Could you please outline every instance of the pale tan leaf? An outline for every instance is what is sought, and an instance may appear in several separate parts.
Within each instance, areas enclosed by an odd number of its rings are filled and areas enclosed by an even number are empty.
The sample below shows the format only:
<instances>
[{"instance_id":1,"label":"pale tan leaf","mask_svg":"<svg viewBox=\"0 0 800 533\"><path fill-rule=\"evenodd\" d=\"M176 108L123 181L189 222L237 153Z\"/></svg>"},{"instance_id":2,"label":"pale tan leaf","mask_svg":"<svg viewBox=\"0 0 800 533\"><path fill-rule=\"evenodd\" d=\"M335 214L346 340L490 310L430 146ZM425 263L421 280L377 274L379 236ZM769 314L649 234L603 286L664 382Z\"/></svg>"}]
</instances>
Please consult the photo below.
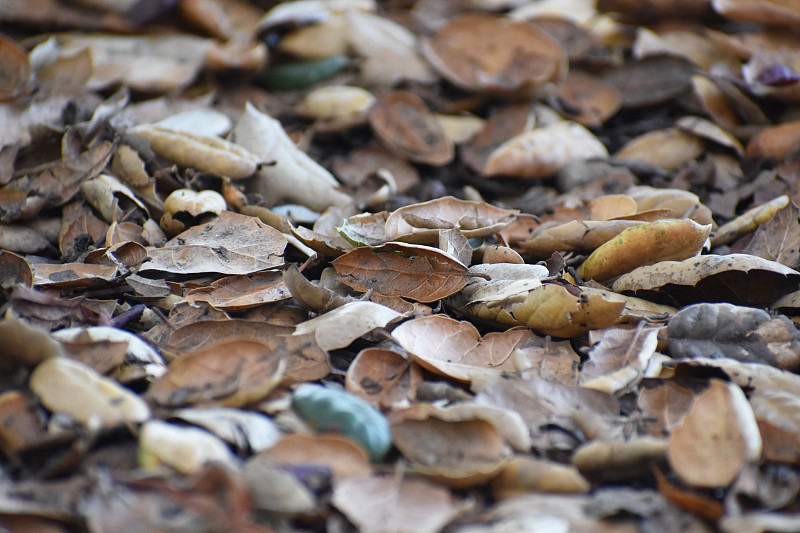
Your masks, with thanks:
<instances>
[{"instance_id":1,"label":"pale tan leaf","mask_svg":"<svg viewBox=\"0 0 800 533\"><path fill-rule=\"evenodd\" d=\"M388 307L371 302L358 301L347 303L315 318L305 321L298 325L293 335L298 336L313 334L319 347L323 350L327 351L346 347L358 338L375 329L385 327L391 322L403 316Z\"/></svg>"},{"instance_id":2,"label":"pale tan leaf","mask_svg":"<svg viewBox=\"0 0 800 533\"><path fill-rule=\"evenodd\" d=\"M747 464L756 461L761 454L762 442L754 414L741 389L736 385L714 379L710 381L709 389L697 396L679 428L675 430L669 441L668 459L672 467L685 483L699 487L723 487L729 484Z\"/></svg>"},{"instance_id":3,"label":"pale tan leaf","mask_svg":"<svg viewBox=\"0 0 800 533\"><path fill-rule=\"evenodd\" d=\"M371 477L353 478L338 483L334 490L332 503L354 523L360 531L367 533L381 533L389 531L412 531L420 533L436 533L455 518L461 507L449 491L426 480L376 475Z\"/></svg>"},{"instance_id":4,"label":"pale tan leaf","mask_svg":"<svg viewBox=\"0 0 800 533\"><path fill-rule=\"evenodd\" d=\"M637 327L632 329L610 328L603 330L599 342L595 343L589 353L589 359L581 367L579 382L582 386L615 394L637 385L641 381L653 358L657 345L658 329Z\"/></svg>"},{"instance_id":5,"label":"pale tan leaf","mask_svg":"<svg viewBox=\"0 0 800 533\"><path fill-rule=\"evenodd\" d=\"M158 420L150 420L142 427L139 438L139 462L143 469L157 471L162 465L166 465L183 474L189 474L197 472L207 463L214 461L233 466L237 464L238 460L221 440L208 432L197 428L184 427Z\"/></svg>"},{"instance_id":6,"label":"pale tan leaf","mask_svg":"<svg viewBox=\"0 0 800 533\"><path fill-rule=\"evenodd\" d=\"M515 457L506 466L502 473L491 481L491 487L493 498L500 499L517 496L532 492L577 493L584 493L589 491L591 485L581 475L575 467L547 460L528 457Z\"/></svg>"},{"instance_id":7,"label":"pale tan leaf","mask_svg":"<svg viewBox=\"0 0 800 533\"><path fill-rule=\"evenodd\" d=\"M272 204L282 199L286 198L320 211L332 205L341 206L348 204L351 200L348 196L337 189L338 183L332 175L293 143L284 130L280 122L266 114L259 111L252 105L248 103L245 111L234 129L232 136L236 143L253 153L264 163L274 162L275 164L263 165L250 185L252 190L261 194ZM313 190L315 194L307 194Z\"/></svg>"},{"instance_id":8,"label":"pale tan leaf","mask_svg":"<svg viewBox=\"0 0 800 533\"><path fill-rule=\"evenodd\" d=\"M109 429L120 425L140 423L150 418L150 409L141 397L110 379L101 375L85 364L66 357L51 357L37 366L31 375L30 388L47 408L54 412L64 412L91 429Z\"/></svg>"},{"instance_id":9,"label":"pale tan leaf","mask_svg":"<svg viewBox=\"0 0 800 533\"><path fill-rule=\"evenodd\" d=\"M405 322L393 330L392 335L412 356L417 363L432 371L460 381L468 382L480 376L489 379L500 377L503 373L524 372L531 374L540 373L541 377L567 379L577 362L576 355L559 343L549 346L529 331L521 328L514 328L504 332L493 332L481 337L476 328L469 322L459 321L440 315L434 315Z\"/></svg>"},{"instance_id":10,"label":"pale tan leaf","mask_svg":"<svg viewBox=\"0 0 800 533\"><path fill-rule=\"evenodd\" d=\"M498 147L489 155L481 172L486 177L506 175L527 178L542 178L553 174L572 161L608 156L607 149L594 135L581 125L569 122L559 122L551 125L532 129L514 137Z\"/></svg>"},{"instance_id":11,"label":"pale tan leaf","mask_svg":"<svg viewBox=\"0 0 800 533\"><path fill-rule=\"evenodd\" d=\"M203 225L193 227L167 242L164 247L150 250L150 260L143 265L141 271L162 271L180 274L193 274L214 272L228 275L248 274L283 264L283 253L287 240L281 233L255 218L224 211L219 218Z\"/></svg>"},{"instance_id":12,"label":"pale tan leaf","mask_svg":"<svg viewBox=\"0 0 800 533\"><path fill-rule=\"evenodd\" d=\"M501 209L484 202L466 201L447 196L426 202L403 207L392 212L385 223L386 240L408 242L422 244L434 244L438 242L439 230L458 229L468 238L480 237L494 234L506 227L514 220L519 210Z\"/></svg>"},{"instance_id":13,"label":"pale tan leaf","mask_svg":"<svg viewBox=\"0 0 800 533\"><path fill-rule=\"evenodd\" d=\"M676 128L667 129L647 132L625 144L620 150L616 152L615 157L623 159L634 159L670 170L680 167L698 158L704 152L703 142L695 136Z\"/></svg>"}]
</instances>

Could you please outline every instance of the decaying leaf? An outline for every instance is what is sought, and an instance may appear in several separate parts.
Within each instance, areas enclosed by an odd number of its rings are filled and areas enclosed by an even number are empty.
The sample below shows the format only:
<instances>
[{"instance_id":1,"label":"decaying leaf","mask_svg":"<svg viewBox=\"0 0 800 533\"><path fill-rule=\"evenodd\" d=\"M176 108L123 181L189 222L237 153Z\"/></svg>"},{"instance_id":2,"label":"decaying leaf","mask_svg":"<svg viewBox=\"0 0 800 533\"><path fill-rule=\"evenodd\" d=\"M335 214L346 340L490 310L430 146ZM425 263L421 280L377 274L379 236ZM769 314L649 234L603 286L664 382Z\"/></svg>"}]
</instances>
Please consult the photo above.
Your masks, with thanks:
<instances>
[{"instance_id":1,"label":"decaying leaf","mask_svg":"<svg viewBox=\"0 0 800 533\"><path fill-rule=\"evenodd\" d=\"M407 91L397 91L387 95L380 99L370 114L370 123L377 136L389 149L406 157L412 161L437 166L441 166L450 162L455 154L453 144L436 117L427 107L423 100L415 94Z\"/></svg>"},{"instance_id":2,"label":"decaying leaf","mask_svg":"<svg viewBox=\"0 0 800 533\"><path fill-rule=\"evenodd\" d=\"M193 289L186 295L185 302L206 302L219 309L234 311L255 307L269 303L284 300L292 296L283 281L282 273L274 271L268 271L249 275L231 276L219 280L207 286Z\"/></svg>"},{"instance_id":3,"label":"decaying leaf","mask_svg":"<svg viewBox=\"0 0 800 533\"><path fill-rule=\"evenodd\" d=\"M756 461L761 453L762 441L754 415L742 390L736 385L717 380L711 380L709 388L695 399L679 428L675 430L669 441L668 459L672 467L685 483L700 487L723 487L729 484L748 463Z\"/></svg>"},{"instance_id":4,"label":"decaying leaf","mask_svg":"<svg viewBox=\"0 0 800 533\"><path fill-rule=\"evenodd\" d=\"M670 343L670 353L675 357L727 357L746 362L759 362L790 370L800 368L800 333L789 319L783 316L772 316L764 310L747 307L741 307L726 303L702 303L683 308L671 317L668 328Z\"/></svg>"},{"instance_id":5,"label":"decaying leaf","mask_svg":"<svg viewBox=\"0 0 800 533\"><path fill-rule=\"evenodd\" d=\"M371 475L374 469L365 451L351 440L343 436L330 433L317 435L295 433L283 436L276 444L261 452L259 456L268 459L278 465L303 467L304 466L318 466L331 469L334 483L349 478L358 478Z\"/></svg>"},{"instance_id":6,"label":"decaying leaf","mask_svg":"<svg viewBox=\"0 0 800 533\"><path fill-rule=\"evenodd\" d=\"M652 363L657 345L658 328L637 328L632 329L610 328L603 331L598 342L593 346L588 359L581 368L579 382L584 387L601 390L614 394L636 385L643 379L648 368ZM656 365L656 372L660 369L660 365Z\"/></svg>"},{"instance_id":7,"label":"decaying leaf","mask_svg":"<svg viewBox=\"0 0 800 533\"><path fill-rule=\"evenodd\" d=\"M377 248L358 248L336 259L332 263L340 277L340 281L357 290L364 291L371 289L388 296L400 296L423 302L431 302L443 298L460 290L469 280L469 275L465 266L453 258L435 248L418 245L405 245L397 243L390 243Z\"/></svg>"},{"instance_id":8,"label":"decaying leaf","mask_svg":"<svg viewBox=\"0 0 800 533\"><path fill-rule=\"evenodd\" d=\"M421 533L436 533L456 516L460 507L447 490L422 479L402 478L375 475L370 477L348 479L336 485L333 496L333 504L343 513L364 533L378 533L388 531L413 531ZM394 503L388 508L382 504L388 498Z\"/></svg>"},{"instance_id":9,"label":"decaying leaf","mask_svg":"<svg viewBox=\"0 0 800 533\"><path fill-rule=\"evenodd\" d=\"M297 326L293 335L299 337L312 334L318 346L323 350L328 351L346 347L355 340L375 329L386 327L390 322L398 320L401 314L386 306L371 302L363 301L355 301L346 303L324 314L305 321Z\"/></svg>"},{"instance_id":10,"label":"decaying leaf","mask_svg":"<svg viewBox=\"0 0 800 533\"><path fill-rule=\"evenodd\" d=\"M648 471L652 462L662 460L669 448L669 440L645 436L622 442L606 441L596 439L579 448L573 456L572 463L587 477L619 481L628 478L635 478L644 471Z\"/></svg>"},{"instance_id":11,"label":"decaying leaf","mask_svg":"<svg viewBox=\"0 0 800 533\"><path fill-rule=\"evenodd\" d=\"M615 278L638 267L665 261L673 261L685 259L699 253L711 230L711 225L702 226L690 219L657 221L626 229L596 249L576 271L582 279L606 280Z\"/></svg>"},{"instance_id":12,"label":"decaying leaf","mask_svg":"<svg viewBox=\"0 0 800 533\"><path fill-rule=\"evenodd\" d=\"M447 420L438 416L438 410L432 406L422 404L395 412L391 416L391 428L394 444L409 461L415 470L455 487L468 487L490 479L505 466L509 453L508 446L500 431L490 422L478 417L467 415L461 419Z\"/></svg>"},{"instance_id":13,"label":"decaying leaf","mask_svg":"<svg viewBox=\"0 0 800 533\"><path fill-rule=\"evenodd\" d=\"M87 365L66 357L51 357L37 366L30 378L30 386L47 408L54 412L66 413L89 428L96 430L103 428L108 429L119 425L142 423L150 418L150 409L141 397L108 378L102 376Z\"/></svg>"},{"instance_id":14,"label":"decaying leaf","mask_svg":"<svg viewBox=\"0 0 800 533\"><path fill-rule=\"evenodd\" d=\"M346 378L346 389L364 398L384 410L389 410L395 405L405 404L415 398L419 385L422 381L422 372L420 367L399 353L391 350L375 348L368 348L360 352L353 361L347 371Z\"/></svg>"},{"instance_id":15,"label":"decaying leaf","mask_svg":"<svg viewBox=\"0 0 800 533\"><path fill-rule=\"evenodd\" d=\"M569 337L582 334L591 329L600 329L617 323L625 307L625 302L608 299L601 290L553 282L543 283L537 280L533 283L522 280L506 280L490 282L493 295L482 298L482 289L486 288L487 282L479 278L473 280L460 292L448 300L454 307L477 318L507 325L524 325L542 334L560 337Z\"/></svg>"},{"instance_id":16,"label":"decaying leaf","mask_svg":"<svg viewBox=\"0 0 800 533\"><path fill-rule=\"evenodd\" d=\"M423 41L422 49L425 56L436 69L451 82L464 89L515 94L531 94L539 86L549 81L558 81L566 72L566 57L560 45L543 32L530 25L507 18L494 16L487 13L468 13L453 19L430 38Z\"/></svg>"},{"instance_id":17,"label":"decaying leaf","mask_svg":"<svg viewBox=\"0 0 800 533\"><path fill-rule=\"evenodd\" d=\"M542 178L553 174L572 161L608 156L608 152L604 145L590 132L580 124L569 122L559 122L551 125L529 130L512 138L498 147L489 155L481 172L485 177L500 176L514 176L526 178Z\"/></svg>"},{"instance_id":18,"label":"decaying leaf","mask_svg":"<svg viewBox=\"0 0 800 533\"><path fill-rule=\"evenodd\" d=\"M484 202L465 201L450 197L444 197L427 202L406 206L392 212L385 222L385 236L387 241L398 241L432 245L438 242L439 230L458 229L467 238L483 237L495 234L510 224L519 211L498 208Z\"/></svg>"},{"instance_id":19,"label":"decaying leaf","mask_svg":"<svg viewBox=\"0 0 800 533\"><path fill-rule=\"evenodd\" d=\"M256 340L226 339L185 355L172 362L167 372L150 387L148 394L158 404L166 406L203 405L244 406L258 401L268 394L282 380L287 362L268 346Z\"/></svg>"},{"instance_id":20,"label":"decaying leaf","mask_svg":"<svg viewBox=\"0 0 800 533\"><path fill-rule=\"evenodd\" d=\"M791 268L798 266L800 262L800 210L787 198L786 203L773 216L768 218L769 210L760 217L754 217L754 221L760 224L752 238L743 252L783 264ZM781 200L786 197L782 196L775 200ZM769 203L778 206L774 202Z\"/></svg>"},{"instance_id":21,"label":"decaying leaf","mask_svg":"<svg viewBox=\"0 0 800 533\"><path fill-rule=\"evenodd\" d=\"M284 130L281 123L249 104L232 134L236 143L253 153L264 163L251 184L253 191L260 193L272 203L282 199L290 199L314 209L322 210L332 205L341 206L350 202L350 198L336 188L338 183L332 175L293 143ZM307 193L313 190L314 194Z\"/></svg>"},{"instance_id":22,"label":"decaying leaf","mask_svg":"<svg viewBox=\"0 0 800 533\"><path fill-rule=\"evenodd\" d=\"M704 255L679 261L665 261L649 266L641 267L621 276L614 282L612 289L617 292L627 292L672 303L685 304L701 302L723 302L760 307L767 307L780 295L796 288L800 275L796 271L776 262L745 254L729 254L725 255Z\"/></svg>"},{"instance_id":23,"label":"decaying leaf","mask_svg":"<svg viewBox=\"0 0 800 533\"><path fill-rule=\"evenodd\" d=\"M156 125L145 124L134 127L130 130L133 134L145 138L156 153L180 165L195 168L202 171L210 172L233 179L240 179L248 177L255 173L259 164L258 157L239 145L212 136L200 135Z\"/></svg>"},{"instance_id":24,"label":"decaying leaf","mask_svg":"<svg viewBox=\"0 0 800 533\"><path fill-rule=\"evenodd\" d=\"M200 226L194 226L166 243L164 247L151 250L149 261L142 266L141 271L162 271L180 274L195 274L213 272L232 275L250 274L257 271L281 265L283 261L283 251L286 246L286 238L279 232L255 218L224 211L219 218Z\"/></svg>"},{"instance_id":25,"label":"decaying leaf","mask_svg":"<svg viewBox=\"0 0 800 533\"><path fill-rule=\"evenodd\" d=\"M489 379L500 377L504 373L524 372L536 366L545 376L560 375L554 361L547 365L547 355L541 353L543 344L539 338L523 328L514 328L504 332L493 332L481 337L477 329L469 322L457 321L443 315L432 315L405 322L393 330L392 335L417 363L427 369L460 381L469 382L478 377ZM578 362L573 357L563 363L571 367ZM544 355L545 362L538 360ZM560 352L560 356L568 355Z\"/></svg>"},{"instance_id":26,"label":"decaying leaf","mask_svg":"<svg viewBox=\"0 0 800 533\"><path fill-rule=\"evenodd\" d=\"M149 420L141 429L139 440L139 462L144 470L156 470L163 465L168 466L183 474L197 473L205 464L213 461L233 465L237 463L237 459L223 442L209 432L196 428L184 427L158 420Z\"/></svg>"}]
</instances>

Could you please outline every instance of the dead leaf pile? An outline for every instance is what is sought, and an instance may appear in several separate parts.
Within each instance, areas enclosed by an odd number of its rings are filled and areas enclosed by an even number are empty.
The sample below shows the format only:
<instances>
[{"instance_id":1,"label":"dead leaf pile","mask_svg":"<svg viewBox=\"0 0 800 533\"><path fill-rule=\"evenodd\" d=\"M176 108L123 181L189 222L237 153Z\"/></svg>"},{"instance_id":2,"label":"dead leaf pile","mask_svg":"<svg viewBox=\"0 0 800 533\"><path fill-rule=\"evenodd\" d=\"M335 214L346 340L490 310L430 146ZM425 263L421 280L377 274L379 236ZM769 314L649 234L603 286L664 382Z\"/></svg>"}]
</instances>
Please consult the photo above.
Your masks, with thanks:
<instances>
[{"instance_id":1,"label":"dead leaf pile","mask_svg":"<svg viewBox=\"0 0 800 533\"><path fill-rule=\"evenodd\" d=\"M246 0L3 0L0 11L0 530L66 533L136 531L265 533L326 531L487 533L498 531L800 531L800 46L798 5L768 0L726 1L361 0L261 2Z\"/></svg>"}]
</instances>

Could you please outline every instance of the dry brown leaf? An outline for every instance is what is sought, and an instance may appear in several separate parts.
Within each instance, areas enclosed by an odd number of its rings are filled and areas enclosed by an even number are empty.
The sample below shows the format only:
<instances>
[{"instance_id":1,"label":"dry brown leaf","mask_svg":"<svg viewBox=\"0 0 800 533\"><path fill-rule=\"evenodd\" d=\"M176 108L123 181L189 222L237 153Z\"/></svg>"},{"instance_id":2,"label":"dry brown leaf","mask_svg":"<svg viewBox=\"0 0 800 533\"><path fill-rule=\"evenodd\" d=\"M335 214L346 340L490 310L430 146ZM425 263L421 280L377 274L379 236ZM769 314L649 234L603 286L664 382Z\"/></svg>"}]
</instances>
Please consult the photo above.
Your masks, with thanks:
<instances>
[{"instance_id":1,"label":"dry brown leaf","mask_svg":"<svg viewBox=\"0 0 800 533\"><path fill-rule=\"evenodd\" d=\"M510 139L498 147L489 156L480 173L486 177L506 175L527 178L542 178L553 174L572 161L608 156L607 148L588 130L575 122L558 122L551 125L531 129Z\"/></svg>"},{"instance_id":2,"label":"dry brown leaf","mask_svg":"<svg viewBox=\"0 0 800 533\"><path fill-rule=\"evenodd\" d=\"M615 278L638 267L649 265L663 261L674 261L689 258L699 253L711 231L711 225L702 226L690 219L657 221L626 229L594 251L580 266L576 271L582 279L606 280Z\"/></svg>"},{"instance_id":3,"label":"dry brown leaf","mask_svg":"<svg viewBox=\"0 0 800 533\"><path fill-rule=\"evenodd\" d=\"M724 244L728 244L744 234L750 233L761 225L769 222L778 212L783 213L785 218L787 210L790 216L793 209L784 209L789 206L790 200L788 196L782 195L770 201L752 208L719 228L713 235L711 239L711 243L712 247ZM792 225L783 220L782 227L786 228L787 234ZM766 259L775 260L775 257L763 257ZM788 266L792 266L792 264L783 263ZM798 211L795 206L794 211Z\"/></svg>"},{"instance_id":4,"label":"dry brown leaf","mask_svg":"<svg viewBox=\"0 0 800 533\"><path fill-rule=\"evenodd\" d=\"M383 410L390 410L396 405L406 404L416 398L417 389L422 381L422 372L419 366L411 361L406 357L394 351L380 348L368 348L361 351L352 362L347 370L345 383L348 390L362 397Z\"/></svg>"},{"instance_id":5,"label":"dry brown leaf","mask_svg":"<svg viewBox=\"0 0 800 533\"><path fill-rule=\"evenodd\" d=\"M750 140L747 147L747 156L753 158L762 158L773 157L780 161L784 159L791 153L797 150L800 143L800 122L789 122L766 128Z\"/></svg>"},{"instance_id":6,"label":"dry brown leaf","mask_svg":"<svg viewBox=\"0 0 800 533\"><path fill-rule=\"evenodd\" d=\"M404 410L394 412L390 418L393 442L400 451L411 463L411 468L432 478L454 487L466 488L483 482L494 476L505 466L510 451L501 433L489 421L472 417L456 421L446 421L437 416L436 412L423 403Z\"/></svg>"},{"instance_id":7,"label":"dry brown leaf","mask_svg":"<svg viewBox=\"0 0 800 533\"><path fill-rule=\"evenodd\" d=\"M572 457L572 463L584 474L589 477L605 480L620 481L638 477L643 472L649 471L651 463L663 460L670 442L666 439L645 436L626 441L607 441L600 439L593 440L578 449Z\"/></svg>"},{"instance_id":8,"label":"dry brown leaf","mask_svg":"<svg viewBox=\"0 0 800 533\"><path fill-rule=\"evenodd\" d=\"M386 327L390 322L398 320L402 315L388 307L371 302L359 301L355 302L349 302L324 314L298 324L292 336L313 335L319 347L323 350L328 351L346 347L355 340L375 329Z\"/></svg>"},{"instance_id":9,"label":"dry brown leaf","mask_svg":"<svg viewBox=\"0 0 800 533\"><path fill-rule=\"evenodd\" d=\"M723 302L760 307L767 307L780 296L796 288L800 274L784 265L747 254L730 254L726 255L705 255L680 261L663 261L657 264L638 268L619 277L611 287L615 292L630 293L682 305L699 302Z\"/></svg>"},{"instance_id":10,"label":"dry brown leaf","mask_svg":"<svg viewBox=\"0 0 800 533\"><path fill-rule=\"evenodd\" d=\"M620 150L616 152L615 157L622 159L633 159L641 161L669 170L673 170L683 166L701 156L704 152L703 142L696 136L685 132L677 128L669 128L665 129L647 132L625 144Z\"/></svg>"},{"instance_id":11,"label":"dry brown leaf","mask_svg":"<svg viewBox=\"0 0 800 533\"><path fill-rule=\"evenodd\" d=\"M670 354L674 357L727 357L746 362L758 362L775 366L782 369L797 370L800 366L800 333L786 316L772 316L764 310L737 306L726 303L702 303L683 308L670 318L668 329L670 344Z\"/></svg>"},{"instance_id":12,"label":"dry brown leaf","mask_svg":"<svg viewBox=\"0 0 800 533\"><path fill-rule=\"evenodd\" d=\"M541 434L545 427L554 424L570 432L579 431L588 438L612 438L616 432L614 428L620 412L619 401L611 394L591 389L558 383L539 378L527 378L523 379L508 379L473 385L479 392L474 401L503 407L518 412L523 418L534 436Z\"/></svg>"},{"instance_id":13,"label":"dry brown leaf","mask_svg":"<svg viewBox=\"0 0 800 533\"><path fill-rule=\"evenodd\" d=\"M417 363L431 371L461 381L469 382L478 377L489 379L496 378L505 373L523 372L535 368L546 378L569 375L577 364L576 355L548 349L544 342L529 331L521 328L514 328L504 332L493 332L481 337L477 329L469 322L455 320L442 315L434 315L405 322L393 330L392 335Z\"/></svg>"},{"instance_id":14,"label":"dry brown leaf","mask_svg":"<svg viewBox=\"0 0 800 533\"><path fill-rule=\"evenodd\" d=\"M800 8L791 2L748 0L713 0L712 4L716 12L731 20L747 22L759 22L770 24L792 26L800 22Z\"/></svg>"},{"instance_id":15,"label":"dry brown leaf","mask_svg":"<svg viewBox=\"0 0 800 533\"><path fill-rule=\"evenodd\" d=\"M658 437L667 437L680 425L694 398L694 392L673 380L660 380L642 388L637 400L637 405L647 419L653 419L652 423L648 422L647 427L651 435Z\"/></svg>"},{"instance_id":16,"label":"dry brown leaf","mask_svg":"<svg viewBox=\"0 0 800 533\"><path fill-rule=\"evenodd\" d=\"M370 125L378 138L391 150L415 162L438 166L444 166L454 158L454 146L434 114L429 109L420 97L410 91L396 91L383 96L375 106L369 116Z\"/></svg>"},{"instance_id":17,"label":"dry brown leaf","mask_svg":"<svg viewBox=\"0 0 800 533\"><path fill-rule=\"evenodd\" d=\"M713 379L706 391L697 396L685 417L681 426L674 432L669 441L668 459L672 467L684 483L699 487L726 487L747 464L755 462L761 454L762 442L755 417L741 389L736 385Z\"/></svg>"},{"instance_id":18,"label":"dry brown leaf","mask_svg":"<svg viewBox=\"0 0 800 533\"><path fill-rule=\"evenodd\" d=\"M742 252L780 263L792 268L800 265L800 211L793 202L789 202L786 206L781 209L768 221L759 225L753 237ZM762 219L767 217L768 211Z\"/></svg>"},{"instance_id":19,"label":"dry brown leaf","mask_svg":"<svg viewBox=\"0 0 800 533\"><path fill-rule=\"evenodd\" d=\"M422 50L427 60L449 81L465 90L524 95L532 94L536 88L549 81L559 81L566 72L566 56L560 45L544 33L530 25L507 18L485 13L466 13L451 20L433 36L423 41Z\"/></svg>"},{"instance_id":20,"label":"dry brown leaf","mask_svg":"<svg viewBox=\"0 0 800 533\"><path fill-rule=\"evenodd\" d=\"M385 236L387 241L397 241L432 245L438 242L440 230L457 229L467 238L482 237L494 234L506 227L514 220L519 210L501 209L484 202L460 200L449 196L422 203L409 205L393 211L385 221Z\"/></svg>"},{"instance_id":21,"label":"dry brown leaf","mask_svg":"<svg viewBox=\"0 0 800 533\"><path fill-rule=\"evenodd\" d=\"M643 379L648 368L652 363L657 345L658 329L637 327L632 329L616 328L607 328L598 335L601 339L592 346L588 359L581 367L579 382L582 386L615 394L627 390L636 385Z\"/></svg>"},{"instance_id":22,"label":"dry brown leaf","mask_svg":"<svg viewBox=\"0 0 800 533\"><path fill-rule=\"evenodd\" d=\"M456 517L461 507L448 490L422 479L377 476L353 478L338 483L334 490L332 502L359 530L368 533L381 533L389 531L412 531L420 533L436 533Z\"/></svg>"},{"instance_id":23,"label":"dry brown leaf","mask_svg":"<svg viewBox=\"0 0 800 533\"><path fill-rule=\"evenodd\" d=\"M250 185L251 191L261 193L271 205L282 199L289 199L311 208L321 211L332 205L341 206L346 205L351 201L350 197L338 190L338 183L330 173L297 147L288 136L279 121L257 110L252 104L248 103L232 134L236 143L253 153L264 163L273 162L275 164L263 165ZM313 190L315 194L307 194Z\"/></svg>"},{"instance_id":24,"label":"dry brown leaf","mask_svg":"<svg viewBox=\"0 0 800 533\"><path fill-rule=\"evenodd\" d=\"M606 83L600 78L579 70L570 69L565 79L559 86L558 95L564 107L571 119L589 128L595 128L599 127L619 110L622 104L622 96L616 88Z\"/></svg>"},{"instance_id":25,"label":"dry brown leaf","mask_svg":"<svg viewBox=\"0 0 800 533\"><path fill-rule=\"evenodd\" d=\"M88 86L94 89L100 89L122 83L134 89L150 92L165 92L176 91L187 86L195 77L205 63L207 50L211 43L209 40L184 34L139 36L62 34L59 40L61 46L59 53L65 56L70 56L84 49L89 49L94 69Z\"/></svg>"},{"instance_id":26,"label":"dry brown leaf","mask_svg":"<svg viewBox=\"0 0 800 533\"><path fill-rule=\"evenodd\" d=\"M0 102L12 100L21 95L28 85L30 80L31 66L28 60L28 53L14 41L5 37L0 40L0 85Z\"/></svg>"},{"instance_id":27,"label":"dry brown leaf","mask_svg":"<svg viewBox=\"0 0 800 533\"><path fill-rule=\"evenodd\" d=\"M365 452L354 442L342 436L330 434L310 435L296 433L285 435L273 446L261 452L258 457L266 458L279 465L306 466L319 466L331 469L334 483L337 484L345 479L368 476L372 473L373 468Z\"/></svg>"},{"instance_id":28,"label":"dry brown leaf","mask_svg":"<svg viewBox=\"0 0 800 533\"><path fill-rule=\"evenodd\" d=\"M263 223L259 219L224 211L219 218L200 226L195 226L168 241L164 247L150 250L150 260L142 265L141 272L157 271L181 274L218 273L232 275L249 274L283 264L283 252L287 243L286 238L279 232Z\"/></svg>"},{"instance_id":29,"label":"dry brown leaf","mask_svg":"<svg viewBox=\"0 0 800 533\"><path fill-rule=\"evenodd\" d=\"M532 492L579 493L589 492L590 485L573 466L542 459L520 456L512 459L501 473L491 481L492 496L497 499L509 498Z\"/></svg>"},{"instance_id":30,"label":"dry brown leaf","mask_svg":"<svg viewBox=\"0 0 800 533\"><path fill-rule=\"evenodd\" d=\"M476 133L468 143L460 147L460 155L465 164L475 172L481 173L486 166L486 162L490 156L497 148L510 139L531 129L536 124L530 105L516 104L501 110L488 119L481 130Z\"/></svg>"},{"instance_id":31,"label":"dry brown leaf","mask_svg":"<svg viewBox=\"0 0 800 533\"><path fill-rule=\"evenodd\" d=\"M688 90L691 84L692 67L688 62L678 58L666 55L648 57L638 60L625 62L623 66L606 74L603 78L606 83L617 89L622 96L622 107L639 107L664 102Z\"/></svg>"},{"instance_id":32,"label":"dry brown leaf","mask_svg":"<svg viewBox=\"0 0 800 533\"><path fill-rule=\"evenodd\" d=\"M591 252L616 236L625 229L643 224L645 222L626 220L574 220L563 224L555 223L555 225L543 224L532 231L528 239L519 244L524 252L538 258L548 257L554 252Z\"/></svg>"},{"instance_id":33,"label":"dry brown leaf","mask_svg":"<svg viewBox=\"0 0 800 533\"><path fill-rule=\"evenodd\" d=\"M2 190L5 194L0 197L0 222L7 222L35 217L43 209L47 209L63 205L73 198L79 191L82 183L97 176L106 165L113 153L113 145L109 142L103 142L73 157L66 156L50 165L44 170L31 176L26 175L11 182ZM14 191L22 191L22 196L14 194Z\"/></svg>"},{"instance_id":34,"label":"dry brown leaf","mask_svg":"<svg viewBox=\"0 0 800 533\"><path fill-rule=\"evenodd\" d=\"M406 28L387 18L378 16L360 9L348 9L346 12L348 44L365 60L361 68L361 76L367 82L385 86L392 86L404 80L415 82L432 83L436 77L429 64L419 56L417 36Z\"/></svg>"},{"instance_id":35,"label":"dry brown leaf","mask_svg":"<svg viewBox=\"0 0 800 533\"><path fill-rule=\"evenodd\" d=\"M582 334L592 329L601 329L617 323L626 305L624 301L610 300L601 290L556 283L530 283L523 285L513 280L502 280L492 285L494 294L489 298L476 298L481 288L486 286L486 282L479 279L471 282L459 293L449 298L449 303L461 311L477 318L507 325L524 325L542 334L560 337L570 337Z\"/></svg>"},{"instance_id":36,"label":"dry brown leaf","mask_svg":"<svg viewBox=\"0 0 800 533\"><path fill-rule=\"evenodd\" d=\"M378 248L358 248L339 257L331 262L339 275L339 280L356 290L365 291L372 289L384 295L405 297L420 302L431 302L441 299L458 291L469 281L469 273L464 265L437 249L425 246L390 243Z\"/></svg>"},{"instance_id":37,"label":"dry brown leaf","mask_svg":"<svg viewBox=\"0 0 800 533\"><path fill-rule=\"evenodd\" d=\"M231 311L237 311L259 306L264 304L288 299L292 296L283 281L282 273L274 271L270 271L255 274L225 277L205 287L200 287L190 290L185 298L185 302L206 302L216 308Z\"/></svg>"},{"instance_id":38,"label":"dry brown leaf","mask_svg":"<svg viewBox=\"0 0 800 533\"><path fill-rule=\"evenodd\" d=\"M171 363L166 374L149 387L148 396L160 405L169 406L194 405L223 405L240 407L257 402L269 393L282 379L286 366L286 361L270 347L256 340L226 339L182 356Z\"/></svg>"}]
</instances>

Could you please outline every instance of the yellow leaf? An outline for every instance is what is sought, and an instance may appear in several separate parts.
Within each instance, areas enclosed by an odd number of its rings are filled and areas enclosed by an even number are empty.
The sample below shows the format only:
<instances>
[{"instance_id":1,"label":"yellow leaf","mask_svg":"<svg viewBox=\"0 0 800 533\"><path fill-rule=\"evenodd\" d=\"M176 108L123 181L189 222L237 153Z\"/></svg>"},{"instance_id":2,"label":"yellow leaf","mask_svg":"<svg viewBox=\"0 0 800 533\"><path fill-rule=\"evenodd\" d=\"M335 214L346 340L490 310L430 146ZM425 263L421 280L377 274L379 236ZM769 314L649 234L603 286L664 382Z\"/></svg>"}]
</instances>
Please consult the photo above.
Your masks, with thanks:
<instances>
[{"instance_id":1,"label":"yellow leaf","mask_svg":"<svg viewBox=\"0 0 800 533\"><path fill-rule=\"evenodd\" d=\"M662 261L681 260L694 256L700 251L710 232L711 225L702 226L689 219L657 221L626 229L613 239L607 242L594 251L577 270L578 275L584 279L608 280L630 271L640 266L651 265Z\"/></svg>"}]
</instances>

